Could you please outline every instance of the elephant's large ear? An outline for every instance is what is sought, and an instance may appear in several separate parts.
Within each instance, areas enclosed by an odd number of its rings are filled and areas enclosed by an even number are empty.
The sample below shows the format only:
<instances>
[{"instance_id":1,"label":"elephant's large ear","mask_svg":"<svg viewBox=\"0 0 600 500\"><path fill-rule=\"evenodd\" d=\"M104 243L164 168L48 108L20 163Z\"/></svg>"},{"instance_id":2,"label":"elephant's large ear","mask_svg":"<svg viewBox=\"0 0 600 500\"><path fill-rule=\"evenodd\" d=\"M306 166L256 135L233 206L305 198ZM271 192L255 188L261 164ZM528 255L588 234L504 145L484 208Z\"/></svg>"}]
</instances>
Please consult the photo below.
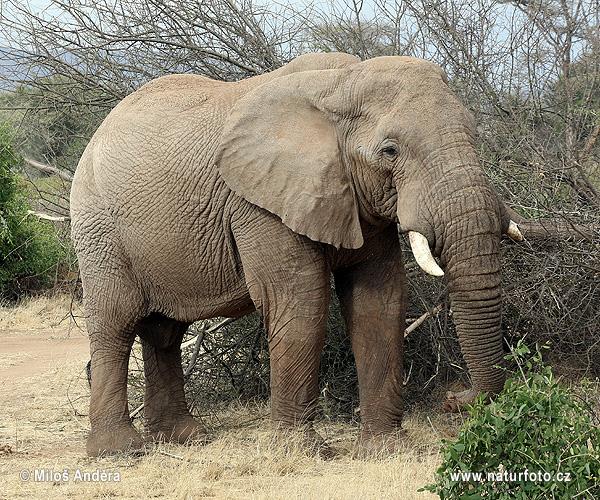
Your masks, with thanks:
<instances>
[{"instance_id":1,"label":"elephant's large ear","mask_svg":"<svg viewBox=\"0 0 600 500\"><path fill-rule=\"evenodd\" d=\"M317 87L324 82L331 71L310 71L282 77L261 86L249 93L235 105L225 125L216 158L218 169L228 186L238 195L278 216L289 228L314 240L340 247L355 249L364 245L359 219L359 214L353 186L344 168L336 127L333 120L314 103L318 97Z\"/></svg>"}]
</instances>

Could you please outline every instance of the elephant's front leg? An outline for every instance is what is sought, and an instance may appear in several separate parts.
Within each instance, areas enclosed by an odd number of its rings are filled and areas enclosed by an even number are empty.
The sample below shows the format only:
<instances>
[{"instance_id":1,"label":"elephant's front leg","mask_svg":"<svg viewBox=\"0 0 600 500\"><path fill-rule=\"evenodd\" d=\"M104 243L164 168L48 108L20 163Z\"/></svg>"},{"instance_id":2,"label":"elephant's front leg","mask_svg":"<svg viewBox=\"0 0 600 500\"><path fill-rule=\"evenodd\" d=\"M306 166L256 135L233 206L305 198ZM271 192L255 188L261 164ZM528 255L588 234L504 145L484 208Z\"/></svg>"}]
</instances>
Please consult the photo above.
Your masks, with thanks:
<instances>
[{"instance_id":1,"label":"elephant's front leg","mask_svg":"<svg viewBox=\"0 0 600 500\"><path fill-rule=\"evenodd\" d=\"M328 297L324 288L316 297L307 297L300 293L295 297L279 296L276 307L270 307L264 312L270 352L271 382L271 418L274 430L285 436L287 430L293 429L302 431L302 444L326 457L330 457L330 451L322 438L313 430L313 422L316 416L319 396L318 385L319 365L324 342L326 325ZM315 282L310 288L314 290Z\"/></svg>"},{"instance_id":2,"label":"elephant's front leg","mask_svg":"<svg viewBox=\"0 0 600 500\"><path fill-rule=\"evenodd\" d=\"M403 409L402 389L403 363L403 338L406 304L406 277L396 227L392 226L377 239L369 260L348 268L340 269L334 272L336 288L341 303L342 313L348 329L357 366L360 400L360 411L363 428L355 454L360 455L369 455L396 451L407 437L401 429Z\"/></svg>"},{"instance_id":3,"label":"elephant's front leg","mask_svg":"<svg viewBox=\"0 0 600 500\"><path fill-rule=\"evenodd\" d=\"M270 350L271 382L271 419L275 432L285 436L289 430L301 430L301 445L328 457L330 452L323 440L314 430L312 425L317 411L318 399L318 375L325 334L329 301L331 293L330 271L323 254L322 246L292 232L273 216L257 219L250 232L241 231L235 234L249 290L256 307L263 315Z\"/></svg>"}]
</instances>

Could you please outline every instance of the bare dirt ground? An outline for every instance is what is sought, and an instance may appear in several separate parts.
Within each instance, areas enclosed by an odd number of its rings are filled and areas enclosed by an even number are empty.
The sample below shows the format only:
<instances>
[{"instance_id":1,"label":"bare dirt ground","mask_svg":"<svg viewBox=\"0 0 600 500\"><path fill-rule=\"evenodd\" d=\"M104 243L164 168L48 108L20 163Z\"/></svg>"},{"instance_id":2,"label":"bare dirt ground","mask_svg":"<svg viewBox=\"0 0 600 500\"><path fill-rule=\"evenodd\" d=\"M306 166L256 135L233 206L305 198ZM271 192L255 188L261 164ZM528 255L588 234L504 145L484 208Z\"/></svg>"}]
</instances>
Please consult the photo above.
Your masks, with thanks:
<instances>
[{"instance_id":1,"label":"bare dirt ground","mask_svg":"<svg viewBox=\"0 0 600 500\"><path fill-rule=\"evenodd\" d=\"M241 499L416 499L438 498L428 493L417 493L417 489L433 479L433 473L440 460L437 451L439 435L447 436L454 430L442 416L433 416L433 426L423 416L408 418L405 425L414 441L421 445L420 450L381 460L351 460L350 451L357 430L348 425L321 423L319 429L339 452L338 458L327 462L293 450L274 447L268 437L268 408L240 406L219 417L218 424L206 422L215 434L215 440L207 446L151 445L147 454L140 457L120 456L91 459L85 456L85 439L88 427L87 410L89 394L85 372L89 351L87 336L80 328L69 328L68 319L57 325L67 314L69 301L65 299L57 306L56 301L28 304L28 311L0 308L0 499L114 498L119 499L186 499L190 498Z\"/></svg>"},{"instance_id":2,"label":"bare dirt ground","mask_svg":"<svg viewBox=\"0 0 600 500\"><path fill-rule=\"evenodd\" d=\"M14 330L5 330L0 337L0 377L5 383L0 386L0 394L10 393L11 389L16 385L22 386L22 384L30 379L44 374L48 371L71 361L83 361L89 358L89 345L87 337L79 331L71 335L66 327L56 329L52 332L29 330L24 331Z\"/></svg>"}]
</instances>

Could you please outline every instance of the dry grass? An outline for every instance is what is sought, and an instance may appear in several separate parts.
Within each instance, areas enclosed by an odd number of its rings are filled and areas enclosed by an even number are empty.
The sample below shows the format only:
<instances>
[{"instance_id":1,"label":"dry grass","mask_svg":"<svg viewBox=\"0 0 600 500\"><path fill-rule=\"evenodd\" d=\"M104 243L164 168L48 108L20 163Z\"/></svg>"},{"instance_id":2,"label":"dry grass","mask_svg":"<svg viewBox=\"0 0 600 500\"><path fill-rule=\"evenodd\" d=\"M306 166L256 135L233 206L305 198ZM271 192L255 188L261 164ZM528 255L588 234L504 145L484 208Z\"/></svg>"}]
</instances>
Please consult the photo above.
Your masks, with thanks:
<instances>
[{"instance_id":1,"label":"dry grass","mask_svg":"<svg viewBox=\"0 0 600 500\"><path fill-rule=\"evenodd\" d=\"M91 459L85 457L84 448L87 419L74 414L65 396L70 385L70 398L82 396L81 405L86 406L86 394L72 389L80 383L70 383L80 367L63 368L31 382L34 388L39 388L39 396L26 398L24 411L28 415L2 419L9 424L2 429L0 445L9 445L13 452L0 459L0 499L43 498L50 500L64 498L172 499L203 498L234 499L423 499L436 497L427 493L418 493L417 489L431 480L440 459L436 452L410 452L394 458L366 461L351 460L349 452L356 429L349 425L320 425L320 431L333 436L346 436L335 446L340 453L338 458L328 461L306 455L294 447L273 445L268 430L267 418L256 420L257 415L266 415L263 407L236 408L220 418L232 427L218 429L215 441L205 446L158 445L142 457L118 457ZM69 481L21 482L18 474L23 469L69 472ZM73 483L75 471L92 472L98 470L120 474L120 482ZM436 441L435 433L418 418L408 418L406 425L415 441L428 444ZM45 393L50 387L52 394Z\"/></svg>"},{"instance_id":2,"label":"dry grass","mask_svg":"<svg viewBox=\"0 0 600 500\"><path fill-rule=\"evenodd\" d=\"M141 499L155 498L162 499L214 498L223 499L422 499L438 497L416 491L431 480L440 460L437 450L440 436L449 436L457 429L454 417L442 414L431 415L432 424L422 415L409 415L404 423L416 447L400 456L378 460L353 460L349 454L358 429L350 424L322 421L317 428L339 453L336 459L326 461L304 454L293 446L278 446L269 438L268 407L256 405L234 407L223 413L211 415L205 422L215 435L214 441L206 446L153 445L143 457L121 456L91 459L85 456L85 438L88 426L87 409L89 394L83 371L86 358L68 360L37 377L20 380L16 387L0 386L0 499ZM98 470L121 475L118 482L74 482L76 470L92 473ZM34 474L35 470L69 475L68 480L22 481L18 474L25 469ZM28 310L49 312L56 309L43 302ZM13 322L11 328L20 328Z\"/></svg>"},{"instance_id":3,"label":"dry grass","mask_svg":"<svg viewBox=\"0 0 600 500\"><path fill-rule=\"evenodd\" d=\"M83 312L81 304L77 302L72 303L71 296L66 294L49 297L43 296L25 300L17 305L16 307L4 305L0 306L0 330L10 329L11 330L29 330L52 329L59 325L65 325L69 326L72 320L71 315L71 310L81 327L84 323L83 318Z\"/></svg>"},{"instance_id":4,"label":"dry grass","mask_svg":"<svg viewBox=\"0 0 600 500\"><path fill-rule=\"evenodd\" d=\"M340 456L330 462L306 455L296 448L277 446L271 441L265 418L257 426L254 419L260 408L236 409L226 417L229 421L238 420L238 428L231 430L222 429L213 442L205 446L158 445L141 458L121 457L87 459L83 453L86 419L74 416L58 397L32 409L32 420L14 422L9 425L14 439L8 439L14 452L1 462L0 498L44 498L50 500L61 498L178 499L196 498L241 499L416 499L437 498L427 493L417 493L417 489L430 480L439 460L437 454L408 453L394 458L366 461L352 460L344 448L350 448L351 440L339 446ZM62 473L66 469L70 476L69 481L21 482L18 472L24 468L29 470L44 469ZM74 483L72 479L77 469L91 473L99 469L120 474L120 482ZM67 440L76 444L73 450L62 448ZM348 436L352 437L355 431L348 425ZM417 424L412 420L408 420L407 427ZM249 420L254 423L244 427L243 422ZM337 425L335 431L339 432L343 426Z\"/></svg>"}]
</instances>

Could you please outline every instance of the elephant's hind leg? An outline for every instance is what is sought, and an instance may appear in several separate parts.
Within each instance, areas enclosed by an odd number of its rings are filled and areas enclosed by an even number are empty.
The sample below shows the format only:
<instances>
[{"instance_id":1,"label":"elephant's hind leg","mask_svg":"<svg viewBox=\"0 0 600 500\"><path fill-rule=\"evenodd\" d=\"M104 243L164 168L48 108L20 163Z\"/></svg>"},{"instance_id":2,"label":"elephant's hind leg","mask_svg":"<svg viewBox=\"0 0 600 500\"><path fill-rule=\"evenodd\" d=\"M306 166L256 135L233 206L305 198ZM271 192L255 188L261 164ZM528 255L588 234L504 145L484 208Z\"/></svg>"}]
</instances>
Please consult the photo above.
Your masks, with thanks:
<instances>
[{"instance_id":1,"label":"elephant's hind leg","mask_svg":"<svg viewBox=\"0 0 600 500\"><path fill-rule=\"evenodd\" d=\"M142 436L135 430L130 419L127 398L127 380L129 357L135 336L133 332L134 310L125 314L116 307L106 307L98 308L97 299L106 296L106 291L99 295L91 293L92 287L88 287L86 295L94 297L85 301L91 353L91 384L90 417L91 429L87 441L87 453L91 456L121 452L129 452L141 450L145 444ZM126 295L120 295L114 287L111 292L123 300L116 300L115 304L131 303L133 297Z\"/></svg>"},{"instance_id":2,"label":"elephant's hind leg","mask_svg":"<svg viewBox=\"0 0 600 500\"><path fill-rule=\"evenodd\" d=\"M146 425L150 438L157 440L175 441L181 443L192 440L206 441L207 432L189 413L184 392L184 378L182 369L180 344L188 324L169 319L159 314L152 314L139 323L136 330L142 340L142 344L146 384L144 406Z\"/></svg>"},{"instance_id":3,"label":"elephant's hind leg","mask_svg":"<svg viewBox=\"0 0 600 500\"><path fill-rule=\"evenodd\" d=\"M131 272L131 264L125 256L119 236L109 215L97 210L101 200L96 199L92 192L85 200L91 206L72 207L73 227L73 240L78 256L84 293L84 304L90 344L91 362L91 386L89 419L92 427L87 439L87 453L92 456L127 451L137 451L143 448L144 440L132 425L127 402L127 378L130 353L135 337L134 326L144 314L144 303Z\"/></svg>"}]
</instances>

